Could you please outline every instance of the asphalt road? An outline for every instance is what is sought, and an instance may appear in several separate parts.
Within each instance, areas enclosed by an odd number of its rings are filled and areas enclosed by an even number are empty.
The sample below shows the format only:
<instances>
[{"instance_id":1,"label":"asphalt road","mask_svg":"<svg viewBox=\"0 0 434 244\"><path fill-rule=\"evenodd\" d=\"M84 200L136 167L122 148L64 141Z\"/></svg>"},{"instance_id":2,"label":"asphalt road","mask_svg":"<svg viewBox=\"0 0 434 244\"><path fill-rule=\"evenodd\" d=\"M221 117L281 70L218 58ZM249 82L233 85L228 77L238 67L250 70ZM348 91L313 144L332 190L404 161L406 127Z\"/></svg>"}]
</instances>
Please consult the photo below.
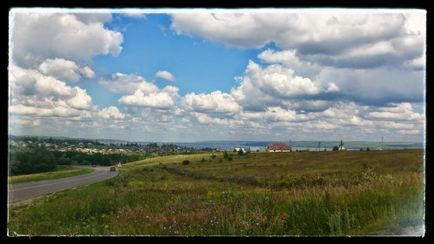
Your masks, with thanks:
<instances>
[{"instance_id":1,"label":"asphalt road","mask_svg":"<svg viewBox=\"0 0 434 244\"><path fill-rule=\"evenodd\" d=\"M9 185L9 204L23 201L43 195L50 193L61 191L72 188L87 185L104 180L111 178L117 175L119 171L110 172L108 167L94 167L95 171L91 173L70 177L58 179L19 184Z\"/></svg>"}]
</instances>

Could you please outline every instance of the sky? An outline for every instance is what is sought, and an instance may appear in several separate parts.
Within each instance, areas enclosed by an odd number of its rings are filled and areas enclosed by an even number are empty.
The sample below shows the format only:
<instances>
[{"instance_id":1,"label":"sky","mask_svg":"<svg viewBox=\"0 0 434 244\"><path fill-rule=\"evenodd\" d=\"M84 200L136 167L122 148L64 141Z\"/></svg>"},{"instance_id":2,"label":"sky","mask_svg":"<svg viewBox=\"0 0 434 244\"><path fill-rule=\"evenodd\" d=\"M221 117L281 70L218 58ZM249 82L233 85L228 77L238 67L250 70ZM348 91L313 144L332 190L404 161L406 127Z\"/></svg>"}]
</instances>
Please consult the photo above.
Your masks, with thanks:
<instances>
[{"instance_id":1,"label":"sky","mask_svg":"<svg viewBox=\"0 0 434 244\"><path fill-rule=\"evenodd\" d=\"M426 10L296 9L240 9L236 10L200 9L185 10L167 9L96 9L92 10L15 8L9 12L9 135L58 136L164 142L187 142L217 140L316 140L379 141L383 135L385 141L425 141L425 120Z\"/></svg>"}]
</instances>

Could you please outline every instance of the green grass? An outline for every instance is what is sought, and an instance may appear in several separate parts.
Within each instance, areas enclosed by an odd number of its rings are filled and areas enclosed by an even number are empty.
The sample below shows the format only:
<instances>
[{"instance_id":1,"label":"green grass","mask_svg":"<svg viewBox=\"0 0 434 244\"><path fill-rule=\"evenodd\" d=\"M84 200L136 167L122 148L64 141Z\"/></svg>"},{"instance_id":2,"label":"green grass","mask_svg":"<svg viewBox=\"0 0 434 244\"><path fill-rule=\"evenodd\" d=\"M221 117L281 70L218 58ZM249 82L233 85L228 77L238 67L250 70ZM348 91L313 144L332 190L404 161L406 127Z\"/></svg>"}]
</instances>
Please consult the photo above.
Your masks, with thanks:
<instances>
[{"instance_id":1,"label":"green grass","mask_svg":"<svg viewBox=\"0 0 434 244\"><path fill-rule=\"evenodd\" d=\"M10 234L42 235L109 234L136 235L354 235L377 234L389 229L421 224L424 216L423 187L423 150L403 150L401 151L269 153L252 153L246 156L233 155L231 162L218 153L215 159L209 154L168 156L148 159L124 165L118 177L89 186L59 193L52 196L34 201L30 204L10 207L8 227ZM182 165L182 160L190 160L189 165Z\"/></svg>"},{"instance_id":2,"label":"green grass","mask_svg":"<svg viewBox=\"0 0 434 244\"><path fill-rule=\"evenodd\" d=\"M69 177L84 174L90 173L94 171L94 169L90 168L80 168L69 166L61 166L57 165L55 171L23 175L12 176L8 177L8 180L9 184L15 184L31 182L35 182L44 180L48 180Z\"/></svg>"}]
</instances>

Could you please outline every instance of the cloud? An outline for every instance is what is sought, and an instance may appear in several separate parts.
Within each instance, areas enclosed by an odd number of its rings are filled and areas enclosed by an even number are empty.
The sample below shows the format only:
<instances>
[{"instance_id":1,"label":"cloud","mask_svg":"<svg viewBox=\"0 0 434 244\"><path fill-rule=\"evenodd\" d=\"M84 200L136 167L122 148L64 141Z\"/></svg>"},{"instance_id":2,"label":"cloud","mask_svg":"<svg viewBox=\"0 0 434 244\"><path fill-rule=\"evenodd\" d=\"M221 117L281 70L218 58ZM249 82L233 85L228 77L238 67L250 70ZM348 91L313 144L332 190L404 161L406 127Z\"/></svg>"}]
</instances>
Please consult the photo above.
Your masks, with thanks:
<instances>
[{"instance_id":1,"label":"cloud","mask_svg":"<svg viewBox=\"0 0 434 244\"><path fill-rule=\"evenodd\" d=\"M281 107L276 106L274 107L268 107L264 110L266 111L256 112L244 112L240 114L240 118L246 120L250 120L259 121L263 120L266 123L272 122L285 121L287 122L296 120L300 115L297 115L296 111L292 110L285 109Z\"/></svg>"},{"instance_id":2,"label":"cloud","mask_svg":"<svg viewBox=\"0 0 434 244\"><path fill-rule=\"evenodd\" d=\"M201 124L208 125L208 126L213 125L223 126L234 127L238 127L244 124L243 121L236 120L232 119L224 118L213 117L208 115L208 114L197 112L192 112L193 117Z\"/></svg>"},{"instance_id":3,"label":"cloud","mask_svg":"<svg viewBox=\"0 0 434 244\"><path fill-rule=\"evenodd\" d=\"M414 112L413 113L413 108L411 104L409 103L402 103L398 104L390 104L393 106L389 107L384 107L380 108L376 111L370 112L367 117L375 119L390 120L413 120L420 121L424 119L424 115Z\"/></svg>"},{"instance_id":4,"label":"cloud","mask_svg":"<svg viewBox=\"0 0 434 244\"><path fill-rule=\"evenodd\" d=\"M109 13L74 13L75 17L80 21L87 24L96 23L106 23L111 21L112 19L112 15Z\"/></svg>"},{"instance_id":5,"label":"cloud","mask_svg":"<svg viewBox=\"0 0 434 244\"><path fill-rule=\"evenodd\" d=\"M259 54L258 58L268 63L278 63L290 65L296 65L300 64L300 60L299 59L296 55L296 50L290 50L276 51L269 48Z\"/></svg>"},{"instance_id":6,"label":"cloud","mask_svg":"<svg viewBox=\"0 0 434 244\"><path fill-rule=\"evenodd\" d=\"M147 94L140 90L136 90L133 95L122 96L119 100L120 103L125 105L129 105L149 107L159 109L170 109L175 103L173 98L170 93L162 92L158 92Z\"/></svg>"},{"instance_id":7,"label":"cloud","mask_svg":"<svg viewBox=\"0 0 434 244\"><path fill-rule=\"evenodd\" d=\"M50 107L46 107L28 106L20 104L10 106L9 109L10 113L14 114L27 115L32 115L46 117L79 117L77 116L89 117L88 113L72 108L61 103L55 103Z\"/></svg>"},{"instance_id":8,"label":"cloud","mask_svg":"<svg viewBox=\"0 0 434 244\"><path fill-rule=\"evenodd\" d=\"M332 12L326 13L305 13L301 14L293 13L197 13L192 14L184 13L172 14L172 22L171 27L179 34L198 35L208 39L222 42L228 45L249 48L255 47L259 48L272 41L281 47L286 49L298 45L304 45L303 51L309 52L313 51L325 53L333 52L356 45L361 42L372 42L376 40L399 35L405 21L404 15L400 14L345 14Z\"/></svg>"},{"instance_id":9,"label":"cloud","mask_svg":"<svg viewBox=\"0 0 434 244\"><path fill-rule=\"evenodd\" d=\"M18 126L31 127L35 127L40 125L41 124L41 120L40 119L36 119L32 118L33 119L25 118L21 118L23 117L17 118L13 117L10 122L13 126L20 125Z\"/></svg>"},{"instance_id":10,"label":"cloud","mask_svg":"<svg viewBox=\"0 0 434 244\"><path fill-rule=\"evenodd\" d=\"M138 106L149 107L159 109L169 109L174 106L177 98L179 89L173 86L166 86L161 89L153 83L148 82L141 76L131 74L115 73L109 78L102 79L98 82L112 92L124 95L118 100L122 105Z\"/></svg>"},{"instance_id":11,"label":"cloud","mask_svg":"<svg viewBox=\"0 0 434 244\"><path fill-rule=\"evenodd\" d=\"M340 90L332 97L323 99L347 100L369 105L382 106L389 103L411 102L423 102L425 88L424 75L423 71L417 71L409 72L408 70L402 69L379 68L370 70L348 69L339 69L326 67L322 69L320 73L315 78L322 83L333 83L337 85Z\"/></svg>"},{"instance_id":12,"label":"cloud","mask_svg":"<svg viewBox=\"0 0 434 244\"><path fill-rule=\"evenodd\" d=\"M79 81L83 76L87 78L93 78L95 75L94 71L87 66L82 68L72 61L67 60L58 58L54 59L48 59L41 63L38 68L40 72L46 75L52 76L56 78L61 80L72 81Z\"/></svg>"},{"instance_id":13,"label":"cloud","mask_svg":"<svg viewBox=\"0 0 434 244\"><path fill-rule=\"evenodd\" d=\"M322 94L339 92L339 87L332 82L326 83L317 82L307 78L295 75L294 70L279 64L273 64L264 68L250 60L239 86L232 89L231 94L237 102L247 109L260 110L267 106L281 105L283 101L298 98L298 99L318 96Z\"/></svg>"},{"instance_id":14,"label":"cloud","mask_svg":"<svg viewBox=\"0 0 434 244\"><path fill-rule=\"evenodd\" d=\"M88 15L84 14L78 15L62 13L36 13L29 10L29 12L15 11L11 11L11 50L13 62L18 65L25 68L35 67L47 59L61 58L77 62L89 62L91 58L97 55L118 55L122 49L121 45L123 41L122 33L110 30L104 27L103 23L109 19L107 15Z\"/></svg>"},{"instance_id":15,"label":"cloud","mask_svg":"<svg viewBox=\"0 0 434 244\"><path fill-rule=\"evenodd\" d=\"M105 78L100 80L99 83L105 87L112 92L116 93L125 94L129 94L133 93L138 89L146 93L151 93L156 92L160 89L152 83L146 81L143 77L136 75L130 74L116 73L112 74L110 78Z\"/></svg>"},{"instance_id":16,"label":"cloud","mask_svg":"<svg viewBox=\"0 0 434 244\"><path fill-rule=\"evenodd\" d=\"M66 102L73 108L85 110L86 109L90 109L92 105L92 100L90 96L86 93L86 90L84 90L78 87L75 87L74 90L75 90L75 94L69 99Z\"/></svg>"},{"instance_id":17,"label":"cloud","mask_svg":"<svg viewBox=\"0 0 434 244\"><path fill-rule=\"evenodd\" d=\"M169 72L167 71L160 71L156 72L155 76L161 78L165 80L171 81L175 81L175 76Z\"/></svg>"},{"instance_id":18,"label":"cloud","mask_svg":"<svg viewBox=\"0 0 434 244\"><path fill-rule=\"evenodd\" d=\"M70 98L78 96L82 99L87 100L90 98L85 93L85 91L77 86L75 87L68 86L66 83L55 78L54 77L45 75L36 70L28 69L24 69L14 65L9 65L9 80L11 88L11 96L34 95L42 97ZM85 94L88 97L84 97Z\"/></svg>"},{"instance_id":19,"label":"cloud","mask_svg":"<svg viewBox=\"0 0 434 244\"><path fill-rule=\"evenodd\" d=\"M224 93L220 91L215 91L208 94L202 94L204 93L199 94L191 93L185 95L184 100L185 106L189 109L193 111L201 112L218 113L235 113L239 112L241 108L235 100L230 94Z\"/></svg>"},{"instance_id":20,"label":"cloud","mask_svg":"<svg viewBox=\"0 0 434 244\"><path fill-rule=\"evenodd\" d=\"M136 19L145 19L146 17L146 15L142 13L138 12L137 13L133 12L128 12L123 14L124 16Z\"/></svg>"},{"instance_id":21,"label":"cloud","mask_svg":"<svg viewBox=\"0 0 434 244\"><path fill-rule=\"evenodd\" d=\"M9 65L10 99L10 112L16 114L22 114L42 116L88 116L87 110L92 110L92 100L85 90L77 86L73 87L69 86L64 82L50 76L45 75L36 70L28 69L23 69L14 65Z\"/></svg>"},{"instance_id":22,"label":"cloud","mask_svg":"<svg viewBox=\"0 0 434 244\"><path fill-rule=\"evenodd\" d=\"M327 66L355 68L373 68L385 65L400 65L423 54L426 35L426 12L402 13L348 13L330 11L318 13L266 13L262 12L254 13L201 13L197 14L181 13L172 14L171 28L179 35L199 36L209 40L224 43L225 45L243 48L260 48L272 42L283 50L282 57L274 57L273 59L283 58L287 59L296 52L298 57L302 60Z\"/></svg>"},{"instance_id":23,"label":"cloud","mask_svg":"<svg viewBox=\"0 0 434 244\"><path fill-rule=\"evenodd\" d=\"M106 119L121 120L125 118L125 116L124 114L120 112L118 108L114 106L110 106L102 109L98 112L98 116L104 119Z\"/></svg>"}]
</instances>

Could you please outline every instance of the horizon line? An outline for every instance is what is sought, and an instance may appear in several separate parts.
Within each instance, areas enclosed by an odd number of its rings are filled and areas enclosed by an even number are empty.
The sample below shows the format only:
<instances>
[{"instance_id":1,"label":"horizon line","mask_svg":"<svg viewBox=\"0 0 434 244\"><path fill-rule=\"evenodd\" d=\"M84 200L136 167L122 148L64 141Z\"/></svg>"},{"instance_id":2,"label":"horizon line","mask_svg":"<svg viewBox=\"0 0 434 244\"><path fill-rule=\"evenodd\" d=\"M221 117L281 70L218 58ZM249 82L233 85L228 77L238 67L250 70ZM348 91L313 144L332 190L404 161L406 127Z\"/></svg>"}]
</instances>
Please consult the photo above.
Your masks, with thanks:
<instances>
[{"instance_id":1,"label":"horizon line","mask_svg":"<svg viewBox=\"0 0 434 244\"><path fill-rule=\"evenodd\" d=\"M348 142L377 142L381 143L381 140L377 141L369 140L342 140L344 139L336 140L223 140L225 139L219 140L214 140L192 141L144 141L120 139L102 138L84 138L80 137L58 136L52 136L30 135L16 135L8 134L8 137L14 136L17 137L37 137L60 138L74 139L93 140L109 140L116 141L135 142L164 143L194 143L217 142L335 142L339 141ZM383 140L383 142L398 142L417 143L421 143L426 144L426 141L387 141Z\"/></svg>"}]
</instances>

